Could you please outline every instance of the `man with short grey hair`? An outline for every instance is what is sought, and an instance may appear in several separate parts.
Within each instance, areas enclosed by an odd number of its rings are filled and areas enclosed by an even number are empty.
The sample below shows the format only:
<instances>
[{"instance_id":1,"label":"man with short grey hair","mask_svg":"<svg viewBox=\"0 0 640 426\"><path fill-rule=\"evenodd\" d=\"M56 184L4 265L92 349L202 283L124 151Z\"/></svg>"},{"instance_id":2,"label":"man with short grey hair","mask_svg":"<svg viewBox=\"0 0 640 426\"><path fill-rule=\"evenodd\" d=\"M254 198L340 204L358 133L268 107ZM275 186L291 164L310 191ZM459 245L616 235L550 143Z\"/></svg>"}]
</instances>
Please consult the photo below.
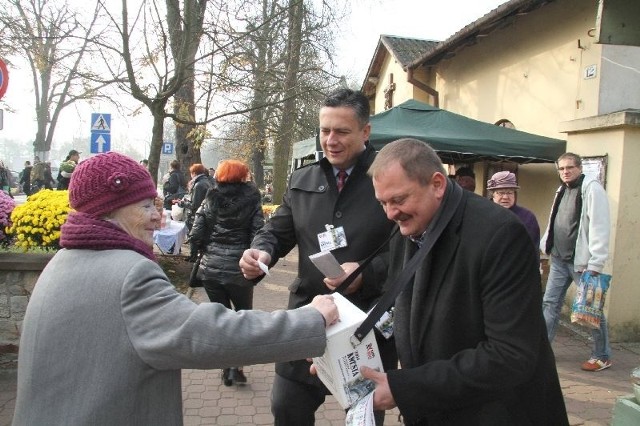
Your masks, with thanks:
<instances>
[{"instance_id":1,"label":"man with short grey hair","mask_svg":"<svg viewBox=\"0 0 640 426\"><path fill-rule=\"evenodd\" d=\"M582 173L582 161L579 155L569 152L560 156L557 162L557 167L562 184L556 192L547 229L540 243L540 251L550 255L550 269L543 300L543 310L547 328L549 341L553 341L561 310L568 288L572 282L579 283L581 275L587 272L595 276L602 272L609 253L610 216L608 199L605 191L599 181ZM606 319L603 313L599 329L592 330L594 345L590 359L584 362L581 367L585 371L598 372L611 366L608 332Z\"/></svg>"},{"instance_id":2,"label":"man with short grey hair","mask_svg":"<svg viewBox=\"0 0 640 426\"><path fill-rule=\"evenodd\" d=\"M540 306L538 255L523 224L514 214L487 199L467 191L448 178L435 151L423 142L413 139L400 139L383 147L369 169L376 195L388 218L399 225L400 233L390 243L389 277L396 277L416 255L417 269L395 301L394 332L401 369L381 373L363 366L362 375L377 383L373 398L374 409L391 409L397 406L407 425L569 425L551 346L548 341Z\"/></svg>"}]
</instances>

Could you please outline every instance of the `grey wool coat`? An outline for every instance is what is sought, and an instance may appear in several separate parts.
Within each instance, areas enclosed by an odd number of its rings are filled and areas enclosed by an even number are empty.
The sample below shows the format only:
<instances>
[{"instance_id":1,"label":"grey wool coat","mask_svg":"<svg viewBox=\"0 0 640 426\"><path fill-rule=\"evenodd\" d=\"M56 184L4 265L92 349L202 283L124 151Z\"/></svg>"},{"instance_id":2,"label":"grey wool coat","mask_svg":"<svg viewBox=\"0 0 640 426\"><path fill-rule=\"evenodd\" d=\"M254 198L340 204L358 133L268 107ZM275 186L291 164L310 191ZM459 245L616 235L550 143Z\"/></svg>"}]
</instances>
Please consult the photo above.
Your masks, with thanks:
<instances>
[{"instance_id":1,"label":"grey wool coat","mask_svg":"<svg viewBox=\"0 0 640 426\"><path fill-rule=\"evenodd\" d=\"M216 303L196 304L175 290L160 267L154 262L133 251L123 250L64 250L58 252L43 271L36 285L25 316L19 356L17 399L13 425L182 425L181 368L207 369L296 359L321 355L325 347L325 330L323 316L312 307L270 313L255 311L233 312Z\"/></svg>"}]
</instances>

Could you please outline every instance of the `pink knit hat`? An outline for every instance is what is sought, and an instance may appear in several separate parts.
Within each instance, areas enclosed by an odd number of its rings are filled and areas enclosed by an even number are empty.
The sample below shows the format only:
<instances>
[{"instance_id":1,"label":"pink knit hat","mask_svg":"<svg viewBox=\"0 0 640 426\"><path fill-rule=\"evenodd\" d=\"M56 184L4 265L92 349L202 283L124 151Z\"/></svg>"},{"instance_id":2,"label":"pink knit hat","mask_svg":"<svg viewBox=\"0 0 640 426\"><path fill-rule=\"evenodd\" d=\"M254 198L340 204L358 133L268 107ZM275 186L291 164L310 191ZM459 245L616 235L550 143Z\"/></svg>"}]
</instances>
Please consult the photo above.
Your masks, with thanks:
<instances>
[{"instance_id":1,"label":"pink knit hat","mask_svg":"<svg viewBox=\"0 0 640 426\"><path fill-rule=\"evenodd\" d=\"M487 182L487 190L503 189L507 188L512 189L519 189L519 186L517 184L516 177L514 173L507 171L502 171L494 174Z\"/></svg>"},{"instance_id":2,"label":"pink knit hat","mask_svg":"<svg viewBox=\"0 0 640 426\"><path fill-rule=\"evenodd\" d=\"M71 207L77 211L89 214L96 217L100 217L117 209L137 202L146 199L158 197L156 187L148 171L136 161L124 155L114 152L100 154L83 161L77 166L72 174L69 186L69 198Z\"/></svg>"}]
</instances>

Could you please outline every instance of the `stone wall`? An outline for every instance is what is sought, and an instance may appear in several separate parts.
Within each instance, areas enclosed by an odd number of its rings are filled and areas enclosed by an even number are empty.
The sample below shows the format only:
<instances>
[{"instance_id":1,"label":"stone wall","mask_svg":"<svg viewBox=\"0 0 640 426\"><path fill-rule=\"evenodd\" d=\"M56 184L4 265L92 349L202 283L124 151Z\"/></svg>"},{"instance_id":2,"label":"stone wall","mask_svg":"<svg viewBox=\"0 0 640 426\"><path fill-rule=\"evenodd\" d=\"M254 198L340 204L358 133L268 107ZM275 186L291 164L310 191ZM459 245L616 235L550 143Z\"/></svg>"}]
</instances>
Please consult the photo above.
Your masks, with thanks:
<instances>
[{"instance_id":1,"label":"stone wall","mask_svg":"<svg viewBox=\"0 0 640 426\"><path fill-rule=\"evenodd\" d=\"M0 255L0 369L12 369L17 367L17 360L19 344L20 332L29 299L40 273L54 254L38 254L4 253Z\"/></svg>"}]
</instances>

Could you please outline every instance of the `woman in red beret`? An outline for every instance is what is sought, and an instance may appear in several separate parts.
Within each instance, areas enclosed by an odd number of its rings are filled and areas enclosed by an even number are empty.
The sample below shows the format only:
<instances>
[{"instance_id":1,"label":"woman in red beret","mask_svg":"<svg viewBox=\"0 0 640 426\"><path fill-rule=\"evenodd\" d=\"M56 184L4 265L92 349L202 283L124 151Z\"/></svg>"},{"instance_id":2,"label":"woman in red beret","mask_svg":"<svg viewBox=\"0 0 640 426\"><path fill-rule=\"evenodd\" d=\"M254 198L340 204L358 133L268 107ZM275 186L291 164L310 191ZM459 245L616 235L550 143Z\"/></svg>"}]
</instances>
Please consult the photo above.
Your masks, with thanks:
<instances>
[{"instance_id":1,"label":"woman in red beret","mask_svg":"<svg viewBox=\"0 0 640 426\"><path fill-rule=\"evenodd\" d=\"M272 312L248 311L236 312L216 303L196 304L175 289L154 259L153 233L161 218L153 202L157 195L156 187L147 170L135 160L114 152L92 157L78 165L72 175L69 190L70 205L74 209L61 229L61 250L53 257L37 281L24 318L19 355L17 399L13 422L17 425L63 424L68 425L182 425L181 368L209 369L296 359L322 355L325 347L325 326L337 321L338 313L331 297L324 296L297 310Z\"/></svg>"}]
</instances>

